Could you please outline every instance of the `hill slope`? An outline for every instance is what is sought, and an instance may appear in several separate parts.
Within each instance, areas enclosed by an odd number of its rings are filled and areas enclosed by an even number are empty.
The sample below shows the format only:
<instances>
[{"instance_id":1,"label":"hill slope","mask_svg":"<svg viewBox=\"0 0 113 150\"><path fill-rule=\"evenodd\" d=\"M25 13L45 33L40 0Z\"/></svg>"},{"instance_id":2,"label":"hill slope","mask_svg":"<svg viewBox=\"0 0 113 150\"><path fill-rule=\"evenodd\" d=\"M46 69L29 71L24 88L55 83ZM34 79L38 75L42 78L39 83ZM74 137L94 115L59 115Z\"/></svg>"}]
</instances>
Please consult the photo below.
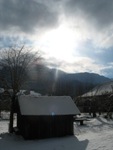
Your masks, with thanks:
<instances>
[{"instance_id":1,"label":"hill slope","mask_svg":"<svg viewBox=\"0 0 113 150\"><path fill-rule=\"evenodd\" d=\"M24 83L22 88L25 89L29 90L33 90L42 94L55 95L68 95L73 97L78 96L87 92L97 85L107 82L111 81L110 79L100 75L92 73L74 73L72 74L64 72L60 70L55 69L51 69L41 65L39 65L34 68L31 68L29 72L29 78L28 78L26 83L25 84ZM6 68L2 68L0 71L0 74L7 77L7 81L10 82L10 77L8 73ZM2 83L1 86L2 88Z\"/></svg>"},{"instance_id":2,"label":"hill slope","mask_svg":"<svg viewBox=\"0 0 113 150\"><path fill-rule=\"evenodd\" d=\"M27 87L28 89L32 87L32 89L37 91L43 94L58 95L69 95L73 97L73 96L77 96L82 94L88 91L97 85L100 84L111 81L110 79L103 76L97 75L99 74L89 73L75 73L71 74L61 71L62 70L50 69L49 68L42 66L38 67L37 68L35 71L34 76L32 72L31 75L36 77L34 78L30 78L29 82L27 82Z\"/></svg>"}]
</instances>

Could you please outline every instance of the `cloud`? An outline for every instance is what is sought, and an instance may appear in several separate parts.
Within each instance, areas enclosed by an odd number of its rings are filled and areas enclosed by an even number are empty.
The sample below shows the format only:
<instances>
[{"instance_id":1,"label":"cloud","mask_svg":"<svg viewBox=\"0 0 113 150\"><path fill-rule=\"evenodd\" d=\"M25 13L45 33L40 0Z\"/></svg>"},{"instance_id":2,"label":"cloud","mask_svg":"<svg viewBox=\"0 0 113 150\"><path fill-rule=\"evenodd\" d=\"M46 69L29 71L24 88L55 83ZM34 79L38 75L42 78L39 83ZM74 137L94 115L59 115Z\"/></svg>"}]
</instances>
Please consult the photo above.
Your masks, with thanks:
<instances>
[{"instance_id":1,"label":"cloud","mask_svg":"<svg viewBox=\"0 0 113 150\"><path fill-rule=\"evenodd\" d=\"M78 57L76 60L76 61L70 63L70 62L60 60L53 57L51 58L49 58L45 60L46 65L51 68L57 68L62 70L66 72L74 73L83 72L90 72L94 73L103 74L106 72L102 71L106 68L107 69L106 65L100 64L98 63L93 59L86 57Z\"/></svg>"},{"instance_id":2,"label":"cloud","mask_svg":"<svg viewBox=\"0 0 113 150\"><path fill-rule=\"evenodd\" d=\"M112 46L113 32L113 19L112 21L113 13L113 1L111 0L93 0L95 1L87 0L67 0L65 3L63 9L64 7L65 16L69 19L74 22L74 26L75 30L77 28L82 31L85 36L86 40L88 39L92 39L92 40L97 47L107 48Z\"/></svg>"},{"instance_id":3,"label":"cloud","mask_svg":"<svg viewBox=\"0 0 113 150\"><path fill-rule=\"evenodd\" d=\"M112 49L113 49L113 0L0 0L0 48L5 46L9 46L14 44L14 43L31 45L37 48L41 49L47 65L50 67L54 67L69 72L86 72L84 71L94 72L107 75L111 74L113 66L111 65L113 53ZM48 39L42 41L45 31L49 31L54 30L61 25L65 25L73 31L75 38L74 38L76 46L74 46L71 48L65 60L63 58L63 53L66 57L65 51L61 53L60 51L61 56L58 60L54 52L54 46L50 51L51 43L51 39L48 43ZM69 54L71 56L71 60L69 63ZM60 47L62 45L56 44Z\"/></svg>"},{"instance_id":4,"label":"cloud","mask_svg":"<svg viewBox=\"0 0 113 150\"><path fill-rule=\"evenodd\" d=\"M67 62L57 59L54 57L49 57L44 60L44 61L47 66L51 68L58 68L62 70L64 69L62 69L65 63L67 63Z\"/></svg>"},{"instance_id":5,"label":"cloud","mask_svg":"<svg viewBox=\"0 0 113 150\"><path fill-rule=\"evenodd\" d=\"M83 43L80 45L79 46L79 50L78 48L79 54L80 54L84 57L89 57L91 59L96 61L97 63L106 64L110 62L112 62L113 58L112 55L113 57L113 47L106 49L94 47L96 46L91 42L93 41L88 40L90 41L87 41Z\"/></svg>"},{"instance_id":6,"label":"cloud","mask_svg":"<svg viewBox=\"0 0 113 150\"><path fill-rule=\"evenodd\" d=\"M92 40L92 42L96 47L107 48L112 47L113 35L113 20L112 22L113 11L112 7L113 5L113 1L111 0L93 0L95 1L87 0L42 0L9 0L0 0L0 31L1 33L12 34L13 36L18 35L21 33L27 33L32 34L39 36L40 33L43 33L44 30L51 30L51 29L56 27L64 20L68 22L71 26L72 27L73 25L74 30L77 30L81 32L81 39L87 41L88 39Z\"/></svg>"},{"instance_id":7,"label":"cloud","mask_svg":"<svg viewBox=\"0 0 113 150\"><path fill-rule=\"evenodd\" d=\"M100 62L96 60L96 59L92 57L93 58L87 57L77 57L75 61L70 63L71 62L66 61L62 60L64 61L54 58L56 57L49 57L44 60L46 65L51 68L55 68L65 71L63 72L73 73L86 72L95 73L106 76L107 77L112 78L113 76L113 61L109 62L109 61L108 59L105 63L103 57L103 62ZM110 55L109 53L106 54ZM105 58L105 55L104 56ZM112 58L112 55L111 56ZM109 60L109 57L108 58Z\"/></svg>"},{"instance_id":8,"label":"cloud","mask_svg":"<svg viewBox=\"0 0 113 150\"><path fill-rule=\"evenodd\" d=\"M103 74L108 77L113 79L113 62L109 63L107 63L105 67L103 67L102 71L101 69L102 74Z\"/></svg>"},{"instance_id":9,"label":"cloud","mask_svg":"<svg viewBox=\"0 0 113 150\"><path fill-rule=\"evenodd\" d=\"M52 9L49 9L49 7L43 3L37 1L31 0L0 0L0 30L4 32L7 31L9 32L9 30L15 31L16 34L18 30L24 32L29 33L37 31L41 29L45 29L50 28L57 25L58 23L58 12Z\"/></svg>"},{"instance_id":10,"label":"cloud","mask_svg":"<svg viewBox=\"0 0 113 150\"><path fill-rule=\"evenodd\" d=\"M65 9L66 14L76 18L76 14L77 15L80 17L84 17L81 19L90 20L87 22L89 22L100 29L105 28L109 26L110 27L113 23L112 19L113 15L113 1L111 0L98 0L100 1L96 0L93 1L89 0L68 0L65 4Z\"/></svg>"},{"instance_id":11,"label":"cloud","mask_svg":"<svg viewBox=\"0 0 113 150\"><path fill-rule=\"evenodd\" d=\"M9 47L13 45L13 46L16 45L25 45L32 46L33 45L33 41L29 39L26 37L22 36L22 37L15 35L16 36L9 35L5 36L7 35L0 35L0 48Z\"/></svg>"}]
</instances>

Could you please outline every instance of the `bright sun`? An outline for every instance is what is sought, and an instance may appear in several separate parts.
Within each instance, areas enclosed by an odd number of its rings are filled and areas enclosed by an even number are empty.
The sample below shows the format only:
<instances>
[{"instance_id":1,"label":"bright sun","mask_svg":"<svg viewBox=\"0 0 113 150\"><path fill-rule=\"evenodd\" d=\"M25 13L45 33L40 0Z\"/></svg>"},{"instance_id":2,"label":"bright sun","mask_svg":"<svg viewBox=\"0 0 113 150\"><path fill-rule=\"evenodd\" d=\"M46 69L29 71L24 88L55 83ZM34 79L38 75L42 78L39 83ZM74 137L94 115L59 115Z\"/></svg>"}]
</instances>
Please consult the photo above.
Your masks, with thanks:
<instances>
[{"instance_id":1,"label":"bright sun","mask_svg":"<svg viewBox=\"0 0 113 150\"><path fill-rule=\"evenodd\" d=\"M61 25L60 27L48 32L43 38L43 43L45 43L46 51L50 56L54 56L55 58L64 60L71 61L72 59L72 57L74 49L76 49L78 45L77 38L77 36L75 36L75 32L68 27L64 25Z\"/></svg>"}]
</instances>

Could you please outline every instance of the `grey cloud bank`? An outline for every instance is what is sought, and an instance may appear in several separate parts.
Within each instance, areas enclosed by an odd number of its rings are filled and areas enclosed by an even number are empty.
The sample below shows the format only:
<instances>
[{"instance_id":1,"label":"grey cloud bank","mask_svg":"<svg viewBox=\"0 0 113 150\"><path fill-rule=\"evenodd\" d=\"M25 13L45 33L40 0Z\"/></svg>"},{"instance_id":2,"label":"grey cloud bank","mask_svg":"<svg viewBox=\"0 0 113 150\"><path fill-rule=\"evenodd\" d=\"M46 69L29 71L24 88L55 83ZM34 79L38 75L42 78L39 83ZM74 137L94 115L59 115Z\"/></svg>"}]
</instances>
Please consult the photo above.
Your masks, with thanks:
<instances>
[{"instance_id":1,"label":"grey cloud bank","mask_svg":"<svg viewBox=\"0 0 113 150\"><path fill-rule=\"evenodd\" d=\"M35 30L35 29L39 30L41 28L49 28L55 26L57 26L56 25L58 21L58 16L57 12L53 11L52 11L45 5L44 4L37 1L29 0L0 0L0 30L14 30L19 31L17 30L24 32L31 32Z\"/></svg>"},{"instance_id":2,"label":"grey cloud bank","mask_svg":"<svg viewBox=\"0 0 113 150\"><path fill-rule=\"evenodd\" d=\"M0 47L11 45L15 41L21 42L33 45L33 41L32 37L36 35L40 43L40 36L39 32L44 33L53 29L57 29L63 21L68 23L73 32L79 31L81 40L77 48L73 50L73 57L75 57L75 61L71 62L55 59L56 55L50 58L48 55L48 66L60 68L67 72L76 72L87 71L99 73L107 76L112 78L113 67L112 62L113 64L113 58L112 60L113 52L113 0L0 0ZM76 55L79 54L79 56Z\"/></svg>"},{"instance_id":3,"label":"grey cloud bank","mask_svg":"<svg viewBox=\"0 0 113 150\"><path fill-rule=\"evenodd\" d=\"M107 27L111 27L109 26L113 25L112 16L113 18L113 1L111 0L68 0L65 4L65 11L67 15L72 16L76 18L76 14L77 15L81 17L86 20L94 26L100 29L106 28Z\"/></svg>"}]
</instances>

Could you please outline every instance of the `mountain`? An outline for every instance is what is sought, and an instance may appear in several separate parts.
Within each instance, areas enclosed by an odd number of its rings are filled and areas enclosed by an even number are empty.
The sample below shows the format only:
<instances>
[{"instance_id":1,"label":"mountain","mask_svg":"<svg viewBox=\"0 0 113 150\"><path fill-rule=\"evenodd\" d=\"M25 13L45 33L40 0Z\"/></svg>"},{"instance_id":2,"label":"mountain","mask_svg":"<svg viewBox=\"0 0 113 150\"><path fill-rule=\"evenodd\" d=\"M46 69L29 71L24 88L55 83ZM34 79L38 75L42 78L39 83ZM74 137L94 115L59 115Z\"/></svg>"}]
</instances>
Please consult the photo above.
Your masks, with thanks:
<instances>
[{"instance_id":1,"label":"mountain","mask_svg":"<svg viewBox=\"0 0 113 150\"><path fill-rule=\"evenodd\" d=\"M93 73L86 73L88 72L82 73L67 73L60 70L55 69L51 69L42 65L38 65L33 68L29 69L29 72L27 80L23 85L22 89L31 90L33 90L40 93L44 95L68 95L72 97L78 96L83 94L87 92L96 86L103 83L111 81L110 79L100 75ZM2 68L0 71L0 75L3 76L5 76L9 82L10 84L10 76L9 76L7 68ZM2 88L2 83L1 86Z\"/></svg>"},{"instance_id":2,"label":"mountain","mask_svg":"<svg viewBox=\"0 0 113 150\"><path fill-rule=\"evenodd\" d=\"M108 78L100 75L98 74L85 72L83 73L78 73L72 74L68 74L69 78L75 79L79 81L84 82L95 84L101 84L102 83L111 81L112 80Z\"/></svg>"},{"instance_id":3,"label":"mountain","mask_svg":"<svg viewBox=\"0 0 113 150\"><path fill-rule=\"evenodd\" d=\"M113 81L109 81L111 82L104 83L100 85L97 86L88 92L82 95L82 97L98 96L103 95L104 95L113 93Z\"/></svg>"},{"instance_id":4,"label":"mountain","mask_svg":"<svg viewBox=\"0 0 113 150\"><path fill-rule=\"evenodd\" d=\"M37 66L37 68L35 68L35 72L30 71L32 75L27 83L27 84L26 88L31 89L32 86L32 90L34 90L41 93L45 95L45 94L54 95L69 95L73 97L83 94L87 92L93 88L97 85L107 82L111 81L110 79L103 76L98 75L100 74L90 73L86 73L88 72L82 73L74 73L72 74L64 72L60 70L55 69L51 69L44 66Z\"/></svg>"}]
</instances>

